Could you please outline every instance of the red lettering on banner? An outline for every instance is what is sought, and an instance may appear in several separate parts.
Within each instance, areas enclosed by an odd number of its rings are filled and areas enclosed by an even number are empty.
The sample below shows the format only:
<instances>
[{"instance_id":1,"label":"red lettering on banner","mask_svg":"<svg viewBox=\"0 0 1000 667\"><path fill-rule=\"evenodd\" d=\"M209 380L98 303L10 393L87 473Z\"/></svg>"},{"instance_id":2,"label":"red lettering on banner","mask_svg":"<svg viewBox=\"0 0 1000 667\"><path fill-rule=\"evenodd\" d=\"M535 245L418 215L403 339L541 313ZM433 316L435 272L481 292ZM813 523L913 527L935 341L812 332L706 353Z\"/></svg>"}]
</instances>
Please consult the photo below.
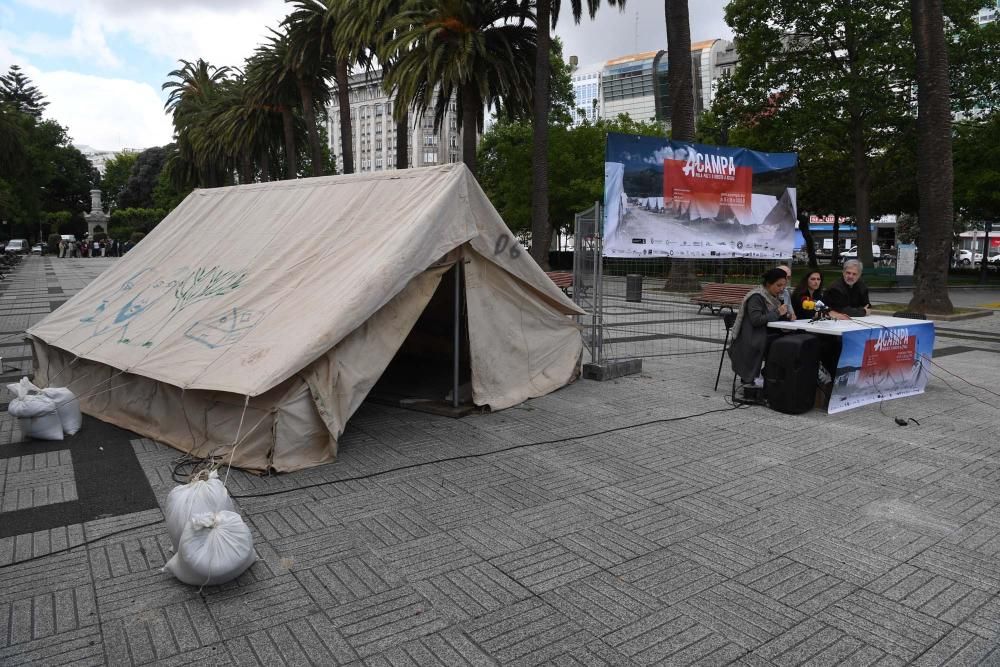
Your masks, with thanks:
<instances>
[{"instance_id":1,"label":"red lettering on banner","mask_svg":"<svg viewBox=\"0 0 1000 667\"><path fill-rule=\"evenodd\" d=\"M860 377L864 378L890 371L907 371L912 367L916 357L916 348L917 340L916 336L909 336L904 333L904 338L888 342L881 338L866 341L860 373Z\"/></svg>"},{"instance_id":2,"label":"red lettering on banner","mask_svg":"<svg viewBox=\"0 0 1000 667\"><path fill-rule=\"evenodd\" d=\"M751 167L735 167L732 174L728 169L719 169L720 173L709 170L701 171L691 169L688 162L681 160L664 160L664 172L663 191L665 200L680 203L696 202L703 204L725 205L731 208L749 208L751 204L753 171ZM688 173L684 173L687 165Z\"/></svg>"}]
</instances>

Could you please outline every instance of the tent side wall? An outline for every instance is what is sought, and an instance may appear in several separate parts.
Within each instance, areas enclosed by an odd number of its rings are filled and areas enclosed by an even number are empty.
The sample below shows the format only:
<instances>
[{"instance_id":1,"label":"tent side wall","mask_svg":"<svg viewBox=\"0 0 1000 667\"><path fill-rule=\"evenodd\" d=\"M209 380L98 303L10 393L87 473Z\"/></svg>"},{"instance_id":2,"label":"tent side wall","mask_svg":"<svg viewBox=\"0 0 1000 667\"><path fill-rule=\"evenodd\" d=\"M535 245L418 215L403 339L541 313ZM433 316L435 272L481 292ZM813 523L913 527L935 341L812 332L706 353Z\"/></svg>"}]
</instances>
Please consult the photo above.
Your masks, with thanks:
<instances>
[{"instance_id":1,"label":"tent side wall","mask_svg":"<svg viewBox=\"0 0 1000 667\"><path fill-rule=\"evenodd\" d=\"M68 386L79 397L82 412L120 427L161 442L200 458L223 457L228 462L239 431L239 443L231 460L234 466L257 472L275 471L288 472L329 462L335 459L336 444L320 417L305 382L296 376L262 395L250 398L244 415L245 396L226 392L181 389L143 376L125 373L104 364L80 358L35 338L32 342L38 367L35 381L44 387L54 381L59 386Z\"/></svg>"},{"instance_id":2,"label":"tent side wall","mask_svg":"<svg viewBox=\"0 0 1000 667\"><path fill-rule=\"evenodd\" d=\"M579 376L583 345L580 328L559 306L540 296L534 286L521 280L468 247L465 279L474 402L478 405L488 405L495 410L511 407L528 399L545 395L572 382Z\"/></svg>"}]
</instances>

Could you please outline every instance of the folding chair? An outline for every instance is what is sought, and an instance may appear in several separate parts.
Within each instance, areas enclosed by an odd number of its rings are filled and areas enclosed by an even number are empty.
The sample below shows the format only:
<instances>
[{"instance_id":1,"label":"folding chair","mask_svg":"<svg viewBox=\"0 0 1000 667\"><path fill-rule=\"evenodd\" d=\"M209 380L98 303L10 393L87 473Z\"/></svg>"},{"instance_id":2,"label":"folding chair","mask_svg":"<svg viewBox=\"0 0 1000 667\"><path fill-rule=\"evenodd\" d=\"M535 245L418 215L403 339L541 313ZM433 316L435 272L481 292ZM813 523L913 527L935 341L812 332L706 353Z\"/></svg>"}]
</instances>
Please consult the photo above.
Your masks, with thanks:
<instances>
[{"instance_id":1,"label":"folding chair","mask_svg":"<svg viewBox=\"0 0 1000 667\"><path fill-rule=\"evenodd\" d=\"M716 381L714 390L717 391L719 382L721 375L721 371L726 354L728 342L732 328L736 319L736 312L731 312L724 314L723 319L726 331L726 334L720 359ZM734 393L735 391L735 375L734 377Z\"/></svg>"}]
</instances>

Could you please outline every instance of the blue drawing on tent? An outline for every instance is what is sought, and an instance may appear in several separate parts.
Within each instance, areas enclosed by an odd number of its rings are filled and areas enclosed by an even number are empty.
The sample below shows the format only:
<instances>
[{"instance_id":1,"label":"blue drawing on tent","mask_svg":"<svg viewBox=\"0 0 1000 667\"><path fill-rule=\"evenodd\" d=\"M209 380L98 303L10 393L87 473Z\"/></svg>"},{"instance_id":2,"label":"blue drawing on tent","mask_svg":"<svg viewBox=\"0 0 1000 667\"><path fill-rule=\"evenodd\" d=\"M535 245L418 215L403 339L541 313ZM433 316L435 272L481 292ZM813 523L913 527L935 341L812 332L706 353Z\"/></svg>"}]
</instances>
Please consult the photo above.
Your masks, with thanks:
<instances>
[{"instance_id":1,"label":"blue drawing on tent","mask_svg":"<svg viewBox=\"0 0 1000 667\"><path fill-rule=\"evenodd\" d=\"M256 325L260 320L263 314L244 308L234 306L213 317L195 322L185 333L185 337L213 349L229 346L243 339Z\"/></svg>"}]
</instances>

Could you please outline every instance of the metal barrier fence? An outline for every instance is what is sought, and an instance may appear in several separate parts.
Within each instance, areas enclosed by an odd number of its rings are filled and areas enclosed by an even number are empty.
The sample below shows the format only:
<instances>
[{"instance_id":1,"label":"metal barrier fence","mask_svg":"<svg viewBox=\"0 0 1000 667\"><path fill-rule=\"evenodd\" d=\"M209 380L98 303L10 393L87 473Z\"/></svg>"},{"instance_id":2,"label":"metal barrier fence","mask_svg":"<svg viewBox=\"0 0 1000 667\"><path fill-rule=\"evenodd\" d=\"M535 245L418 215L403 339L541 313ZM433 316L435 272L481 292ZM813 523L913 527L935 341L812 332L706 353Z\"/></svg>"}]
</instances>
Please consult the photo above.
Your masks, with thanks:
<instances>
[{"instance_id":1,"label":"metal barrier fence","mask_svg":"<svg viewBox=\"0 0 1000 667\"><path fill-rule=\"evenodd\" d=\"M601 206L595 206L577 215L575 221L574 270L574 301L588 313L580 318L591 361L598 363L629 358L660 358L684 355L719 354L726 334L722 314L692 303L692 295L698 292L703 283L719 282L755 284L766 270L775 266L775 262L767 260L730 259L682 260L667 258L603 258L601 252Z\"/></svg>"}]
</instances>

